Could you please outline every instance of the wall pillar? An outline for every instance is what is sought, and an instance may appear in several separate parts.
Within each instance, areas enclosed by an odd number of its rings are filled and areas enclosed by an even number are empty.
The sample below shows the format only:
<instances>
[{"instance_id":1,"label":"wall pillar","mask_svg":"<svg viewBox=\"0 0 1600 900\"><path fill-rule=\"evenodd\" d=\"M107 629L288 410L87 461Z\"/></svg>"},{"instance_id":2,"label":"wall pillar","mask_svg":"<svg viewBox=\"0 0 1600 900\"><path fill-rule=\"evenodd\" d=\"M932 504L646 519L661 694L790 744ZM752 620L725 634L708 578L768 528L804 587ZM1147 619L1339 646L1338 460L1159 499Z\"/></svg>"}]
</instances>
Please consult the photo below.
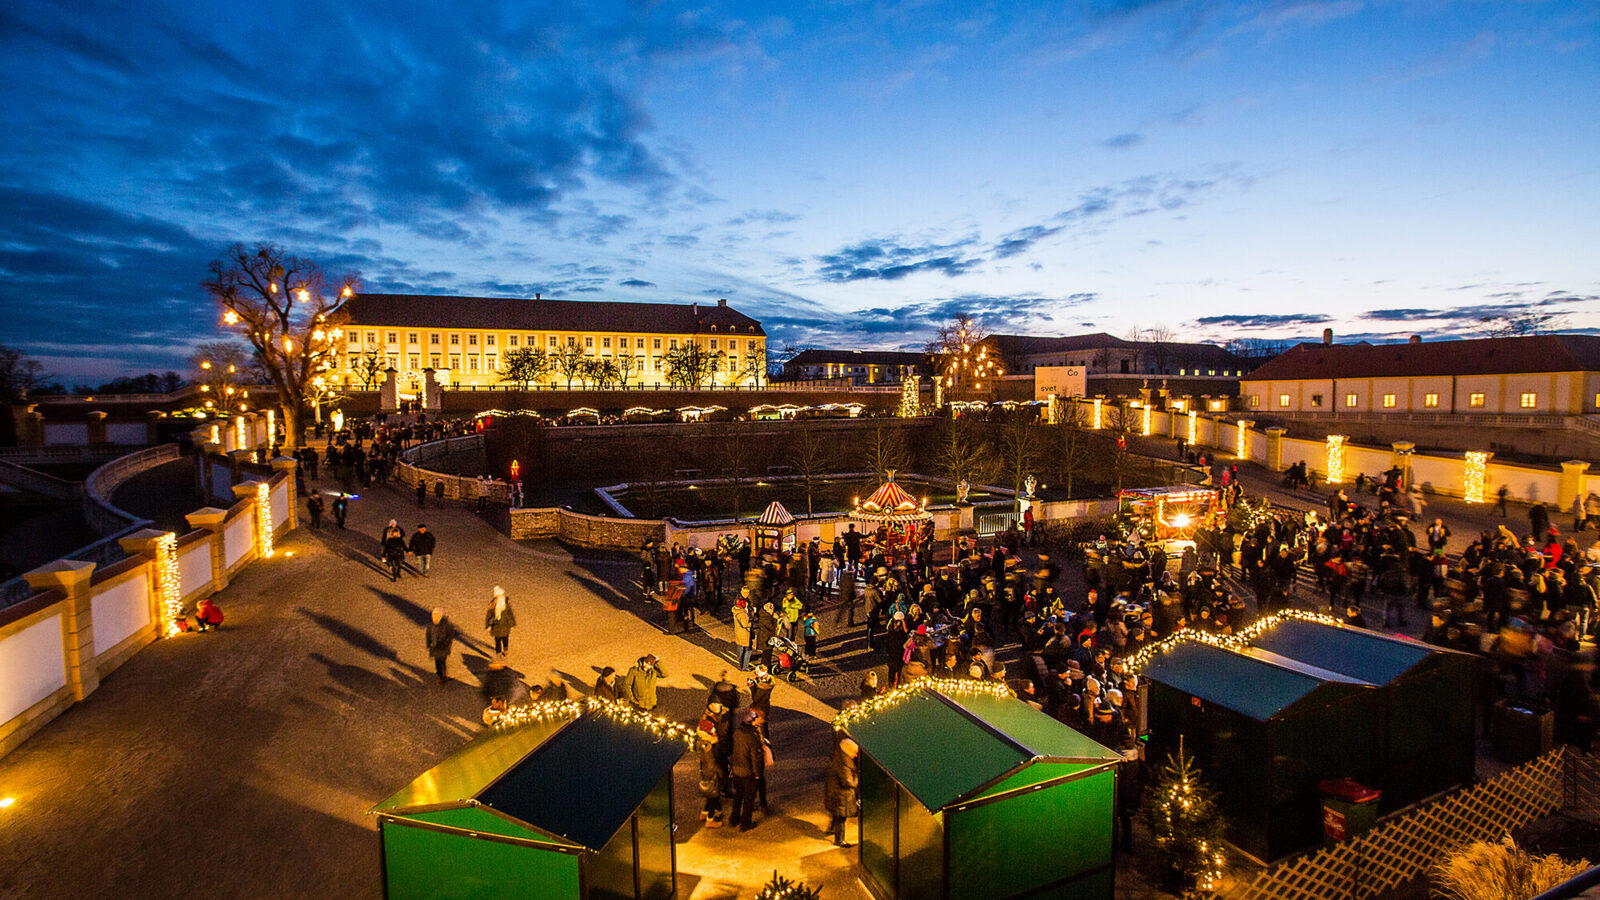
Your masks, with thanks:
<instances>
[{"instance_id":1,"label":"wall pillar","mask_svg":"<svg viewBox=\"0 0 1600 900\"><path fill-rule=\"evenodd\" d=\"M1249 461L1249 431L1255 424L1255 420L1240 419L1235 422L1237 430L1234 451L1236 459Z\"/></svg>"},{"instance_id":2,"label":"wall pillar","mask_svg":"<svg viewBox=\"0 0 1600 900\"><path fill-rule=\"evenodd\" d=\"M1270 471L1277 472L1284 471L1285 467L1283 461L1283 439L1286 433L1286 428L1275 426L1265 429L1266 440L1266 457L1265 464Z\"/></svg>"},{"instance_id":3,"label":"wall pillar","mask_svg":"<svg viewBox=\"0 0 1600 900\"><path fill-rule=\"evenodd\" d=\"M146 413L146 443L152 446L161 443L159 433L159 425L166 416L165 412L158 410L152 410Z\"/></svg>"},{"instance_id":4,"label":"wall pillar","mask_svg":"<svg viewBox=\"0 0 1600 900\"><path fill-rule=\"evenodd\" d=\"M384 380L380 389L380 412L397 412L399 408L398 395L397 370L393 367L389 367L384 370Z\"/></svg>"},{"instance_id":5,"label":"wall pillar","mask_svg":"<svg viewBox=\"0 0 1600 900\"><path fill-rule=\"evenodd\" d=\"M423 373L424 378L423 393L423 406L426 411L438 412L441 407L441 390L433 368L424 368Z\"/></svg>"},{"instance_id":6,"label":"wall pillar","mask_svg":"<svg viewBox=\"0 0 1600 900\"><path fill-rule=\"evenodd\" d=\"M225 537L223 522L227 514L227 510L207 506L185 516L192 529L200 529L209 532L208 544L210 551L213 592L223 590L228 584L225 549Z\"/></svg>"},{"instance_id":7,"label":"wall pillar","mask_svg":"<svg viewBox=\"0 0 1600 900\"><path fill-rule=\"evenodd\" d=\"M1589 461L1569 460L1561 462L1562 470L1558 490L1557 504L1562 511L1570 510L1575 498L1586 496L1586 471L1590 465Z\"/></svg>"},{"instance_id":8,"label":"wall pillar","mask_svg":"<svg viewBox=\"0 0 1600 900\"><path fill-rule=\"evenodd\" d=\"M1412 461L1415 448L1414 442L1404 441L1392 442L1391 467L1399 469L1402 474L1401 486L1408 490L1412 483Z\"/></svg>"},{"instance_id":9,"label":"wall pillar","mask_svg":"<svg viewBox=\"0 0 1600 900\"><path fill-rule=\"evenodd\" d=\"M107 443L107 430L106 423L107 413L100 411L92 411L87 414L87 441L90 445Z\"/></svg>"},{"instance_id":10,"label":"wall pillar","mask_svg":"<svg viewBox=\"0 0 1600 900\"><path fill-rule=\"evenodd\" d=\"M66 652L67 682L75 700L80 701L95 690L99 683L98 674L93 662L95 652L90 591L90 579L96 565L91 562L61 559L26 573L24 577L34 590L56 590L67 596L63 608L63 641Z\"/></svg>"},{"instance_id":11,"label":"wall pillar","mask_svg":"<svg viewBox=\"0 0 1600 900\"><path fill-rule=\"evenodd\" d=\"M166 614L162 607L163 601L159 569L159 541L171 533L149 528L145 528L117 541L130 557L139 556L152 561L149 571L150 575L151 620L156 637L161 636Z\"/></svg>"},{"instance_id":12,"label":"wall pillar","mask_svg":"<svg viewBox=\"0 0 1600 900\"><path fill-rule=\"evenodd\" d=\"M286 508L285 517L288 530L294 530L297 526L297 510L298 496L296 472L299 463L293 458L280 456L272 460L271 464L274 469L285 473L286 497Z\"/></svg>"},{"instance_id":13,"label":"wall pillar","mask_svg":"<svg viewBox=\"0 0 1600 900\"><path fill-rule=\"evenodd\" d=\"M42 415L36 411L36 404L20 402L12 405L12 414L15 425L17 443L18 447L36 447L44 445Z\"/></svg>"}]
</instances>

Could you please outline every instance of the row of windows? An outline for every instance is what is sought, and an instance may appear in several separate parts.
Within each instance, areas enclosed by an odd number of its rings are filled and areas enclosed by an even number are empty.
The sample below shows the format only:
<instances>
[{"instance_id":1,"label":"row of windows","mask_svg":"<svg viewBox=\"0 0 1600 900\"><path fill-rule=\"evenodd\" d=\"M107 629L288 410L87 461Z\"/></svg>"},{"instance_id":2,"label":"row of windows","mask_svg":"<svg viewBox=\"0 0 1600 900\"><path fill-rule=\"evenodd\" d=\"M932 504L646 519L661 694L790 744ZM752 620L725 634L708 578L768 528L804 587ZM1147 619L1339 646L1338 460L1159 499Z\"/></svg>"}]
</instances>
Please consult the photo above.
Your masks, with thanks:
<instances>
[{"instance_id":1,"label":"row of windows","mask_svg":"<svg viewBox=\"0 0 1600 900\"><path fill-rule=\"evenodd\" d=\"M664 357L658 356L650 358L648 371L646 355L634 356L630 374L665 371ZM483 373L492 373L499 371L499 357L493 353L481 357ZM480 354L466 354L467 367L465 371L469 373L480 373ZM435 353L428 356L428 366L436 370L443 370L444 355ZM463 356L459 354L448 354L449 371L461 371ZM348 359L350 371L361 371L363 354L351 353ZM422 354L409 354L407 358L410 370L421 370ZM730 355L726 360L726 370L730 372L739 371L740 357ZM390 353L384 358L387 366L396 368L400 366L401 354ZM723 357L715 357L710 360L710 371L717 372L722 370ZM611 354L604 354L599 358L612 360Z\"/></svg>"},{"instance_id":2,"label":"row of windows","mask_svg":"<svg viewBox=\"0 0 1600 900\"><path fill-rule=\"evenodd\" d=\"M406 332L406 344L415 346L420 344L421 332ZM518 347L523 336L516 334L506 335L506 347ZM377 345L379 331L365 331L366 345ZM399 333L394 330L385 333L387 345L398 345ZM351 330L348 341L352 346L361 344L362 332ZM451 332L448 336L450 346L460 346L462 334ZM440 346L441 333L428 333L429 346ZM480 336L476 333L467 333L466 346L477 346ZM536 348L538 335L527 334L523 346ZM493 334L484 334L484 346L496 347L497 336ZM558 335L548 335L547 346L554 348L562 346ZM599 339L601 348L612 348L614 338L602 335ZM595 347L596 336L583 336L583 345L587 350ZM633 338L635 349L646 349L646 337ZM628 349L630 338L620 337L616 339L618 349ZM569 347L577 346L578 336L566 335L564 344ZM731 338L725 340L727 350L738 350L738 341ZM722 339L710 338L709 349L718 351ZM652 349L662 349L662 338L651 338ZM758 341L751 340L746 342L749 351L754 352L758 349ZM675 350L679 345L679 339L670 338L668 347Z\"/></svg>"},{"instance_id":3,"label":"row of windows","mask_svg":"<svg viewBox=\"0 0 1600 900\"><path fill-rule=\"evenodd\" d=\"M1537 392L1522 392L1519 399L1520 407L1526 409L1538 408ZM1484 408L1486 399L1485 392L1471 392L1468 397L1468 407L1473 408ZM1430 392L1423 395L1423 408L1439 408L1440 394ZM1381 407L1386 408L1397 408L1397 395L1393 393L1384 393L1381 398ZM1359 394L1347 392L1344 396L1344 407L1355 408L1359 402ZM1310 408L1322 408L1324 399L1322 394L1311 394L1309 400ZM1281 393L1278 398L1279 408L1289 408L1293 398L1287 393ZM1259 407L1259 395L1251 395L1250 402L1252 407ZM1596 406L1600 408L1600 394L1596 394Z\"/></svg>"}]
</instances>

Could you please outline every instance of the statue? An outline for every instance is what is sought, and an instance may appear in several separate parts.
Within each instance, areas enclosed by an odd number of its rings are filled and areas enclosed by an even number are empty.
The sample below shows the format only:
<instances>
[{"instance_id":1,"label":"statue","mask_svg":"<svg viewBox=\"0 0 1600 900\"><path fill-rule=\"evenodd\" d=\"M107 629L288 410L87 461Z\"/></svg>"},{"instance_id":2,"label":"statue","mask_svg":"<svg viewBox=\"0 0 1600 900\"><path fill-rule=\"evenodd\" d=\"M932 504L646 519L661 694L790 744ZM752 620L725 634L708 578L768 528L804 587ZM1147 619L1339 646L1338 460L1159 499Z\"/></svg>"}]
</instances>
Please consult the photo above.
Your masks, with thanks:
<instances>
[{"instance_id":1,"label":"statue","mask_svg":"<svg viewBox=\"0 0 1600 900\"><path fill-rule=\"evenodd\" d=\"M968 501L968 497L971 489L971 485L967 480L963 478L956 484L957 504L966 504Z\"/></svg>"},{"instance_id":2,"label":"statue","mask_svg":"<svg viewBox=\"0 0 1600 900\"><path fill-rule=\"evenodd\" d=\"M1034 475L1028 474L1024 481L1024 496L1028 498L1033 498L1035 494L1035 490L1037 482Z\"/></svg>"}]
</instances>

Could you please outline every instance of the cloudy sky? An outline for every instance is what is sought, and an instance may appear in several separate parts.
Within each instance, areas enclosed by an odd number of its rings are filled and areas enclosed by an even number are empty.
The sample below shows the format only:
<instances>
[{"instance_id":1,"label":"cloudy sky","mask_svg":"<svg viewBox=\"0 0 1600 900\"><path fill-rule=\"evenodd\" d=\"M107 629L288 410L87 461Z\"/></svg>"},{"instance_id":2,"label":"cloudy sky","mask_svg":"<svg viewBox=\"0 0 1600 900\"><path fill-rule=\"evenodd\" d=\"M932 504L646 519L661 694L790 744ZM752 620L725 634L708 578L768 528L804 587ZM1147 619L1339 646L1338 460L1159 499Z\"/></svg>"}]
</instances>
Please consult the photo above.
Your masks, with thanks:
<instances>
[{"instance_id":1,"label":"cloudy sky","mask_svg":"<svg viewBox=\"0 0 1600 900\"><path fill-rule=\"evenodd\" d=\"M68 381L180 366L189 342L211 338L215 317L199 288L207 263L233 242L274 241L337 272L358 271L367 290L684 302L720 298L764 321L775 343L911 347L956 310L982 315L994 331L1064 334L1163 325L1196 339L1383 336L1471 334L1481 315L1528 310L1564 313L1571 328L1600 328L1600 3L1334 0L1009 2L625 3L252 2L9 2L0 7L0 322L0 342L24 347Z\"/></svg>"}]
</instances>

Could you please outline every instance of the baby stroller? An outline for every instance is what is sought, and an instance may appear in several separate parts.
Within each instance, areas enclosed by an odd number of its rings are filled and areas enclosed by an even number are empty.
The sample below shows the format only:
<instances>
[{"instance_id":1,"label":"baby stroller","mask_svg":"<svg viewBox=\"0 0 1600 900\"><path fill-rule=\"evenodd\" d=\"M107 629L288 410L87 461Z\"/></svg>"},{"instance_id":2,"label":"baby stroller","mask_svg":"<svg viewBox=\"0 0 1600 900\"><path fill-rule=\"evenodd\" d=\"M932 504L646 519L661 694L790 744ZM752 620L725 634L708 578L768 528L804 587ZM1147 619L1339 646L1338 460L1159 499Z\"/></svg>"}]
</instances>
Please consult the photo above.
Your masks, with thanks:
<instances>
[{"instance_id":1,"label":"baby stroller","mask_svg":"<svg viewBox=\"0 0 1600 900\"><path fill-rule=\"evenodd\" d=\"M799 646L793 641L781 635L769 639L769 645L775 649L773 675L782 675L791 683L798 681L799 677L809 673L809 662Z\"/></svg>"}]
</instances>

